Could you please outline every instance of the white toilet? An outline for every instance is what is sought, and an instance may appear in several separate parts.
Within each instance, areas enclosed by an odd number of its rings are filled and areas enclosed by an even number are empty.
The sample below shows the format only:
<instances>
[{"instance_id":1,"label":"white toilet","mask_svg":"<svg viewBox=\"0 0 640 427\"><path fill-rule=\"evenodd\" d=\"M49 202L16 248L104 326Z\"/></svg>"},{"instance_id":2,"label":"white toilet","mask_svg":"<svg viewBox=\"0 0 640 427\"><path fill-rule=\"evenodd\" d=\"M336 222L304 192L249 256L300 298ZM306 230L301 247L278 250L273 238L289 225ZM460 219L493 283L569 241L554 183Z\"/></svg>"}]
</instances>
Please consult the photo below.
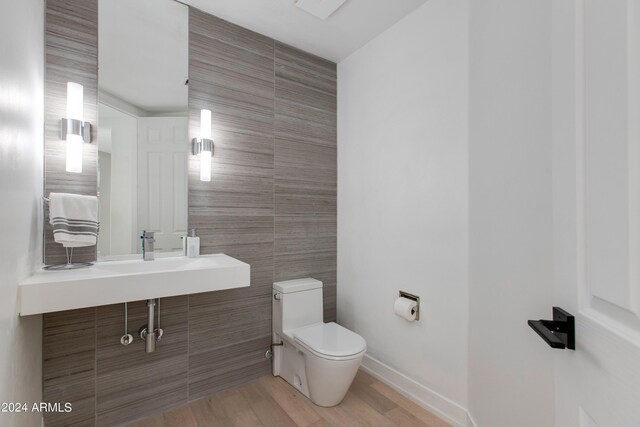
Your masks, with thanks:
<instances>
[{"instance_id":1,"label":"white toilet","mask_svg":"<svg viewBox=\"0 0 640 427\"><path fill-rule=\"evenodd\" d=\"M343 400L357 372L366 349L366 342L361 336L335 323L323 323L323 303L322 282L311 278L307 278L273 283L273 343L283 342L283 346L273 346L273 376L280 376L319 406L328 407L337 405Z\"/></svg>"}]
</instances>

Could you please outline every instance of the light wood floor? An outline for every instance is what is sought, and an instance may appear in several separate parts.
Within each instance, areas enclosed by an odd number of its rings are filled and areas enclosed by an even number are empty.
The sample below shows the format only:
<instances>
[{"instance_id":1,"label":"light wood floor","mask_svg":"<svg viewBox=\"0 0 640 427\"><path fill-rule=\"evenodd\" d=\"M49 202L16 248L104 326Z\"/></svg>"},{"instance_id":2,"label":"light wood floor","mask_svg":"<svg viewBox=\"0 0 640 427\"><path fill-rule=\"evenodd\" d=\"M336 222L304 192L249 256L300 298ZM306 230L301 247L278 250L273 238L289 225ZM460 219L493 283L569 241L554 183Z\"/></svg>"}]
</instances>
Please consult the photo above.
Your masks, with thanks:
<instances>
[{"instance_id":1,"label":"light wood floor","mask_svg":"<svg viewBox=\"0 0 640 427\"><path fill-rule=\"evenodd\" d=\"M397 426L450 427L450 425L407 399L389 387L360 370L356 378L343 402L336 407L324 408L316 405L279 377L265 376L254 382L230 389L151 418L136 422L130 425L134 427L183 427L222 426L247 427L260 426L269 427L372 426Z\"/></svg>"}]
</instances>

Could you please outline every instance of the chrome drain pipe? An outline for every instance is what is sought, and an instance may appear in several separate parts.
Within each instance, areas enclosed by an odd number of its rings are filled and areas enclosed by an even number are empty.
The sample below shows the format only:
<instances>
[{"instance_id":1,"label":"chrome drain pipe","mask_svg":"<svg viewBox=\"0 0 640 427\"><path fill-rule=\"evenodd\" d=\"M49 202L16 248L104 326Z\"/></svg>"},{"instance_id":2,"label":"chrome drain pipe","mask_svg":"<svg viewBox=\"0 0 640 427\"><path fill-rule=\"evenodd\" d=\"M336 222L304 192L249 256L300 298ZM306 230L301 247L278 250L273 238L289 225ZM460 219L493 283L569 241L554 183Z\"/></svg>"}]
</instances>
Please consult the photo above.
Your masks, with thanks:
<instances>
[{"instance_id":1,"label":"chrome drain pipe","mask_svg":"<svg viewBox=\"0 0 640 427\"><path fill-rule=\"evenodd\" d=\"M148 299L146 304L148 313L147 320L147 324L142 326L139 330L140 337L145 341L145 352L150 353L154 352L156 349L156 343L160 341L164 332L160 327L160 299ZM156 304L157 306L157 315L158 319L157 321L157 326L155 322L156 310Z\"/></svg>"},{"instance_id":2,"label":"chrome drain pipe","mask_svg":"<svg viewBox=\"0 0 640 427\"><path fill-rule=\"evenodd\" d=\"M155 317L155 313L156 299L149 299L146 304L147 306L148 316L147 325L140 331L141 338L145 340L145 352L150 353L154 352L156 348L156 340Z\"/></svg>"}]
</instances>

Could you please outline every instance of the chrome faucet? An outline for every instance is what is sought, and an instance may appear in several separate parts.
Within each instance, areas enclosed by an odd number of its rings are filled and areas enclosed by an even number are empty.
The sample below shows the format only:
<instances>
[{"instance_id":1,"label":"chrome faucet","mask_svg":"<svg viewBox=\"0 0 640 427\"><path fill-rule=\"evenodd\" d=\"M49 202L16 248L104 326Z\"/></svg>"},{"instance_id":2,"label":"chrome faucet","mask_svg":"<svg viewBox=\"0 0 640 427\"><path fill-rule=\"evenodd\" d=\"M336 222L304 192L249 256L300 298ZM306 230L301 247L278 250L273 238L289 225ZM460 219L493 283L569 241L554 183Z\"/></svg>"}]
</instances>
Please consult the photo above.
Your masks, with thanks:
<instances>
[{"instance_id":1,"label":"chrome faucet","mask_svg":"<svg viewBox=\"0 0 640 427\"><path fill-rule=\"evenodd\" d=\"M143 230L141 238L142 242L142 252L144 261L149 261L154 260L154 242L155 244L154 232Z\"/></svg>"}]
</instances>

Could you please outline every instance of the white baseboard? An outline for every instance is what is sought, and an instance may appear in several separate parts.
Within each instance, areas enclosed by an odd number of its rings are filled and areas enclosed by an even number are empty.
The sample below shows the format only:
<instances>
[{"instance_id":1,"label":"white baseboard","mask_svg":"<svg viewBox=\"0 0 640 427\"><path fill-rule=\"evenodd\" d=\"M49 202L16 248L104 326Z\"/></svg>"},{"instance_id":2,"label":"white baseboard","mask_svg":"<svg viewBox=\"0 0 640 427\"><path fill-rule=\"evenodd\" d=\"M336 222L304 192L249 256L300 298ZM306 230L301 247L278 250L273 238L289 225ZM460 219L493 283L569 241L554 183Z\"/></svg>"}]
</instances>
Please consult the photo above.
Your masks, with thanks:
<instances>
[{"instance_id":1,"label":"white baseboard","mask_svg":"<svg viewBox=\"0 0 640 427\"><path fill-rule=\"evenodd\" d=\"M420 384L403 374L372 357L366 354L365 355L362 362L361 369L394 389L415 403L450 423L455 427L475 427L475 424L465 408L449 399L430 389Z\"/></svg>"}]
</instances>

